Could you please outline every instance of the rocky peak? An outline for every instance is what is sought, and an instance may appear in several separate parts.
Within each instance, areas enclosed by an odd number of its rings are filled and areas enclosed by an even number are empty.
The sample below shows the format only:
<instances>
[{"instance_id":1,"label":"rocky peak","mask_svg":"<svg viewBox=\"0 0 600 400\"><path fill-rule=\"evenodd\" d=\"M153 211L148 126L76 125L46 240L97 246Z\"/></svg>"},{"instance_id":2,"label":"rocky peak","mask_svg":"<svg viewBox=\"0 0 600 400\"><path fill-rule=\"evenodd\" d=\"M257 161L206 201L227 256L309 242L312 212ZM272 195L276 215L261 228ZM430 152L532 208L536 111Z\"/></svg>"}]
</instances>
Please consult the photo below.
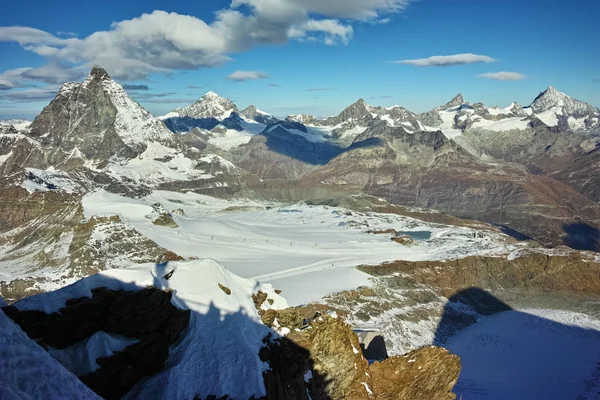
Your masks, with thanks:
<instances>
[{"instance_id":1,"label":"rocky peak","mask_svg":"<svg viewBox=\"0 0 600 400\"><path fill-rule=\"evenodd\" d=\"M189 117L199 119L214 118L220 121L230 116L232 112L237 112L238 110L234 103L212 91L209 91L197 101L188 107L175 109L174 113L175 113L182 117Z\"/></svg>"},{"instance_id":2,"label":"rocky peak","mask_svg":"<svg viewBox=\"0 0 600 400\"><path fill-rule=\"evenodd\" d=\"M579 116L583 116L591 114L598 113L598 110L592 106L584 102L577 100L558 90L554 86L550 86L537 96L531 104L530 106L534 113L541 113L550 110L555 107L559 107L563 108L564 112L569 115Z\"/></svg>"},{"instance_id":3,"label":"rocky peak","mask_svg":"<svg viewBox=\"0 0 600 400\"><path fill-rule=\"evenodd\" d=\"M212 91L208 91L203 97L204 98L211 99L217 99L222 97L218 95L218 94Z\"/></svg>"},{"instance_id":4,"label":"rocky peak","mask_svg":"<svg viewBox=\"0 0 600 400\"><path fill-rule=\"evenodd\" d=\"M370 108L370 106L363 98L360 98L354 103L349 107L357 108L368 109Z\"/></svg>"},{"instance_id":5,"label":"rocky peak","mask_svg":"<svg viewBox=\"0 0 600 400\"><path fill-rule=\"evenodd\" d=\"M106 70L100 66L99 65L95 65L92 69L88 77L89 79L98 80L107 80L111 79Z\"/></svg>"},{"instance_id":6,"label":"rocky peak","mask_svg":"<svg viewBox=\"0 0 600 400\"><path fill-rule=\"evenodd\" d=\"M439 108L439 109L444 110L451 108L455 108L461 106L461 105L466 103L461 93L458 93L454 98L444 105L440 107Z\"/></svg>"},{"instance_id":7,"label":"rocky peak","mask_svg":"<svg viewBox=\"0 0 600 400\"><path fill-rule=\"evenodd\" d=\"M260 110L254 105L249 105L246 109L242 110L239 114L248 119L267 125L275 123L279 120L272 115Z\"/></svg>"},{"instance_id":8,"label":"rocky peak","mask_svg":"<svg viewBox=\"0 0 600 400\"><path fill-rule=\"evenodd\" d=\"M251 105L249 106L243 110L242 110L241 114L244 115L247 113L257 113L258 111L257 107L253 105Z\"/></svg>"},{"instance_id":9,"label":"rocky peak","mask_svg":"<svg viewBox=\"0 0 600 400\"><path fill-rule=\"evenodd\" d=\"M351 119L357 120L367 116L372 119L371 111L371 107L365 100L361 98L342 111L338 116L334 118L332 122L336 123L335 124L347 121Z\"/></svg>"}]
</instances>

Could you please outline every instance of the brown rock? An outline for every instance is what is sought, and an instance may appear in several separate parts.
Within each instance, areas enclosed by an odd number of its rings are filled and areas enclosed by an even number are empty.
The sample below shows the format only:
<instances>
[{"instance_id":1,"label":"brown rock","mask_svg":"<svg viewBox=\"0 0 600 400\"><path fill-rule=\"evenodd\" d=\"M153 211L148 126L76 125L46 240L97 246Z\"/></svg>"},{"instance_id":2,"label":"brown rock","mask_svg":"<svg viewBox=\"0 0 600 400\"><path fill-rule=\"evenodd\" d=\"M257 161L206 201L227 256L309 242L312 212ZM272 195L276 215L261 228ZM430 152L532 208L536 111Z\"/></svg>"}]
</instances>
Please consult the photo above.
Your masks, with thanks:
<instances>
[{"instance_id":1,"label":"brown rock","mask_svg":"<svg viewBox=\"0 0 600 400\"><path fill-rule=\"evenodd\" d=\"M421 348L400 357L389 358L382 362L376 362L371 365L368 370L371 378L370 385L378 400L404 399L417 400L454 400L456 397L452 390L458 379L461 368L459 357L451 354L445 349L439 347L431 346Z\"/></svg>"}]
</instances>

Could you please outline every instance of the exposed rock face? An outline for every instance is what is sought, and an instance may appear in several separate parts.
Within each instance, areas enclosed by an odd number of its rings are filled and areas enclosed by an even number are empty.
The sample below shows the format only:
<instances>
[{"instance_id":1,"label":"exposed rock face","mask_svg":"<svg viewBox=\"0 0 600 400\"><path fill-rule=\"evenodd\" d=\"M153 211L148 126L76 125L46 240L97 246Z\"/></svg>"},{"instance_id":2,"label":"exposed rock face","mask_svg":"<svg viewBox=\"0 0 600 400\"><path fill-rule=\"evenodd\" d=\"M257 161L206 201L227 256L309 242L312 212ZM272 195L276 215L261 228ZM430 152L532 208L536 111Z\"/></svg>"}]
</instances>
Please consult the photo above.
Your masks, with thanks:
<instances>
[{"instance_id":1,"label":"exposed rock face","mask_svg":"<svg viewBox=\"0 0 600 400\"><path fill-rule=\"evenodd\" d=\"M454 399L454 395L451 391L458 378L460 370L460 363L457 356L451 355L444 349L433 347L423 348L402 357L391 357L380 363L369 365L359 349L361 348L356 335L340 317L333 317L328 315L316 316L301 330L297 328L298 321L287 316L304 314L302 310L285 310L277 313L278 326L284 326L293 329L285 337L263 348L262 357L272 368L264 375L269 399L279 399L306 398L304 393L308 392L313 399ZM297 360L309 360L299 364Z\"/></svg>"},{"instance_id":2,"label":"exposed rock face","mask_svg":"<svg viewBox=\"0 0 600 400\"><path fill-rule=\"evenodd\" d=\"M100 331L140 340L112 356L98 359L99 369L80 378L85 384L105 399L121 399L140 379L158 372L162 369L169 353L169 346L175 342L188 325L191 311L177 309L171 303L172 292L149 288L134 292L114 291L102 288L92 290L92 297L67 300L65 307L57 313L47 314L40 311L19 311L13 307L3 307L4 313L19 325L31 339L35 340L43 347L48 346L58 349L63 349L75 344Z\"/></svg>"},{"instance_id":3,"label":"exposed rock face","mask_svg":"<svg viewBox=\"0 0 600 400\"><path fill-rule=\"evenodd\" d=\"M548 255L541 253L530 253L511 260L503 257L480 257L476 256L446 261L422 261L418 262L400 261L373 266L362 266L360 269L374 276L390 275L396 272L405 273L417 282L440 289L448 296L465 287L479 287L497 290L504 288L549 291L565 291L577 293L596 294L600 293L600 264L584 258L576 252L568 256L560 255ZM434 275L433 270L439 271Z\"/></svg>"},{"instance_id":4,"label":"exposed rock face","mask_svg":"<svg viewBox=\"0 0 600 400\"><path fill-rule=\"evenodd\" d=\"M459 357L451 354L444 348L429 346L411 352L401 357L391 357L382 362L376 362L369 367L369 374L372 378L370 383L373 393L377 394L376 399L454 400L456 397L452 390L457 381L461 368Z\"/></svg>"},{"instance_id":5,"label":"exposed rock face","mask_svg":"<svg viewBox=\"0 0 600 400\"><path fill-rule=\"evenodd\" d=\"M102 68L94 67L84 83L68 83L62 86L56 97L31 124L29 135L39 141L46 149L45 165L67 170L80 166L89 160L99 164L113 156L126 159L134 157L145 149L147 141L153 140L169 142L173 140L172 134L163 123L151 115L128 96L121 86L114 82Z\"/></svg>"},{"instance_id":6,"label":"exposed rock face","mask_svg":"<svg viewBox=\"0 0 600 400\"><path fill-rule=\"evenodd\" d=\"M263 133L252 138L248 144L240 147L236 152L235 157L239 166L263 179L299 179L315 169L317 165L326 163L331 158L339 153L340 149L334 146L324 143L315 143L297 135L291 134L279 125L270 130L266 129Z\"/></svg>"}]
</instances>

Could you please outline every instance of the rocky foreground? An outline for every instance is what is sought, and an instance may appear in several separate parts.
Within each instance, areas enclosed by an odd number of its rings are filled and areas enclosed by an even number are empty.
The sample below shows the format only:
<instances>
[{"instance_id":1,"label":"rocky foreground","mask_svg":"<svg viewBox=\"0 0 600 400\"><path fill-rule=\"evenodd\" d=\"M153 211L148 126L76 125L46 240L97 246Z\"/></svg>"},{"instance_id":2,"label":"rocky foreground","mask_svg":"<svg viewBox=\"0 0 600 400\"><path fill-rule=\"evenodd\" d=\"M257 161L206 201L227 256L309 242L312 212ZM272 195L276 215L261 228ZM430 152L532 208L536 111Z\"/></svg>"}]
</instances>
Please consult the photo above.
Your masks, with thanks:
<instances>
[{"instance_id":1,"label":"rocky foreground","mask_svg":"<svg viewBox=\"0 0 600 400\"><path fill-rule=\"evenodd\" d=\"M14 322L33 340L28 346L44 350L58 361L91 390L82 390L80 385L69 385L73 390L54 391L52 381L57 371L48 371L40 377L27 376L10 360L0 356L0 382L16 392L39 398L95 398L94 392L105 399L127 398L196 399L262 398L270 399L455 399L452 389L460 372L459 358L442 348L430 346L370 364L364 356L356 334L336 313L317 313L312 306L301 308L283 308L285 301L269 287L237 277L214 262L197 261L144 266L129 270L111 271L88 278L60 290L30 297L3 308L0 343L9 340L6 332L15 330L9 326ZM11 356L13 360L32 358L30 349Z\"/></svg>"}]
</instances>

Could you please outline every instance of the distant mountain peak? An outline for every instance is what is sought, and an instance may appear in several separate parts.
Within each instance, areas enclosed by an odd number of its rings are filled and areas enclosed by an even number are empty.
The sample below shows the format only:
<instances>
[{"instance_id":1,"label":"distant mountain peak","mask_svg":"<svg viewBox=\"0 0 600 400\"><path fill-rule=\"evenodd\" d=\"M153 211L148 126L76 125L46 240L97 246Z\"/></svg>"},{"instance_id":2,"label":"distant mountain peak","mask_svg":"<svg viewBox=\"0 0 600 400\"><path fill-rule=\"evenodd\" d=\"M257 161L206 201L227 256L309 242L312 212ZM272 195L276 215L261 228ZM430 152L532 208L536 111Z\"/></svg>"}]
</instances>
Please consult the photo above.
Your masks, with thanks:
<instances>
[{"instance_id":1,"label":"distant mountain peak","mask_svg":"<svg viewBox=\"0 0 600 400\"><path fill-rule=\"evenodd\" d=\"M251 112L255 112L259 111L257 107L254 105L249 105L249 106L245 108L242 112L242 113Z\"/></svg>"},{"instance_id":2,"label":"distant mountain peak","mask_svg":"<svg viewBox=\"0 0 600 400\"><path fill-rule=\"evenodd\" d=\"M458 93L455 97L444 105L440 107L440 109L445 110L445 109L454 108L461 106L461 105L466 103L462 95L462 93Z\"/></svg>"},{"instance_id":3,"label":"distant mountain peak","mask_svg":"<svg viewBox=\"0 0 600 400\"><path fill-rule=\"evenodd\" d=\"M259 109L254 105L250 105L239 113L244 117L266 125L275 123L279 120L272 115Z\"/></svg>"},{"instance_id":4,"label":"distant mountain peak","mask_svg":"<svg viewBox=\"0 0 600 400\"><path fill-rule=\"evenodd\" d=\"M223 98L220 95L215 92L211 91L209 91L203 96L201 97L204 98L208 99L212 99Z\"/></svg>"},{"instance_id":5,"label":"distant mountain peak","mask_svg":"<svg viewBox=\"0 0 600 400\"><path fill-rule=\"evenodd\" d=\"M232 112L237 112L238 110L234 103L227 99L212 91L209 91L194 103L189 106L182 108L178 108L172 112L181 117L188 117L200 119L214 118L215 120L221 121L230 116Z\"/></svg>"},{"instance_id":6,"label":"distant mountain peak","mask_svg":"<svg viewBox=\"0 0 600 400\"><path fill-rule=\"evenodd\" d=\"M567 114L581 116L589 114L594 114L598 112L596 108L586 103L571 97L555 88L555 87L551 85L537 96L531 104L530 106L533 111L537 113L544 112L556 107L562 107Z\"/></svg>"}]
</instances>

